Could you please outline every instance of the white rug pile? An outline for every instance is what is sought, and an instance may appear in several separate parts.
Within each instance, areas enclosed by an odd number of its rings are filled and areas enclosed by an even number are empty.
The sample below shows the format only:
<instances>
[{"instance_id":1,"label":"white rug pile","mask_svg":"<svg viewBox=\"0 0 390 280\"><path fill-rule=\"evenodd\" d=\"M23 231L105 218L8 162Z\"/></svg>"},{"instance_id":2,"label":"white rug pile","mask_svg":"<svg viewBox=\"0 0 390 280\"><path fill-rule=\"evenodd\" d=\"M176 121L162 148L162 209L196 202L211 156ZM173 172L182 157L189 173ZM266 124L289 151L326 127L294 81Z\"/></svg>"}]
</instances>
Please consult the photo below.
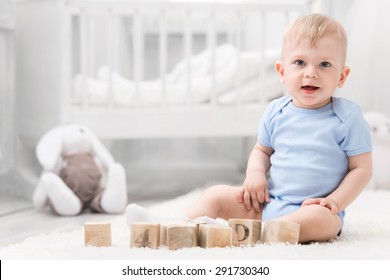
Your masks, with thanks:
<instances>
[{"instance_id":1,"label":"white rug pile","mask_svg":"<svg viewBox=\"0 0 390 280\"><path fill-rule=\"evenodd\" d=\"M314 243L307 245L297 245L275 244L270 245L260 244L253 247L237 247L204 249L199 247L170 251L165 247L155 250L144 248L130 249L129 244L130 233L125 221L125 216L121 216L111 221L112 233L112 247L85 247L83 229L65 233L57 232L27 239L20 243L0 249L0 258L5 259L61 259L65 260L74 259L111 259L115 260L126 259L140 260L145 259L179 259L183 260L196 259L238 259L242 260L265 259L271 260L292 259L310 260L339 259L355 260L360 259L390 259L390 191L366 190L361 195L347 210L343 232L337 240L325 243ZM152 206L150 210L157 213L173 213L187 205L199 195L199 189L188 194L166 202Z\"/></svg>"}]
</instances>

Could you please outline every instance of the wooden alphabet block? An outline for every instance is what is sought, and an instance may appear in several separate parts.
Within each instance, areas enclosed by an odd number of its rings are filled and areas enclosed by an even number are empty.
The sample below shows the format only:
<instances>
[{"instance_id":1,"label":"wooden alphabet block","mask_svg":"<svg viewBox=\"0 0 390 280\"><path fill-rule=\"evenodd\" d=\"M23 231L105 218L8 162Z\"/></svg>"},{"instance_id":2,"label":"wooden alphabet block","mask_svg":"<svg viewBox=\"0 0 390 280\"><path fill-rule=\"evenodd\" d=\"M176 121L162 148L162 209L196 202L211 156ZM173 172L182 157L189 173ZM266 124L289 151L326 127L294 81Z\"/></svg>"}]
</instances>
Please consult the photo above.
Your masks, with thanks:
<instances>
[{"instance_id":1,"label":"wooden alphabet block","mask_svg":"<svg viewBox=\"0 0 390 280\"><path fill-rule=\"evenodd\" d=\"M167 231L169 226L174 225L185 223L183 220L173 220L169 221L164 221L160 222L160 246L167 246Z\"/></svg>"},{"instance_id":2,"label":"wooden alphabet block","mask_svg":"<svg viewBox=\"0 0 390 280\"><path fill-rule=\"evenodd\" d=\"M111 224L108 222L86 222L84 225L84 238L85 246L96 246L98 247L111 246Z\"/></svg>"},{"instance_id":3,"label":"wooden alphabet block","mask_svg":"<svg viewBox=\"0 0 390 280\"><path fill-rule=\"evenodd\" d=\"M148 247L153 249L157 249L160 245L160 224L156 223L151 224L145 223L135 223L131 225L130 247L132 248L137 247L135 248L144 247Z\"/></svg>"},{"instance_id":4,"label":"wooden alphabet block","mask_svg":"<svg viewBox=\"0 0 390 280\"><path fill-rule=\"evenodd\" d=\"M228 223L232 230L232 243L234 246L247 245L253 245L261 241L261 233L262 223L260 220L244 219L229 219Z\"/></svg>"},{"instance_id":5,"label":"wooden alphabet block","mask_svg":"<svg viewBox=\"0 0 390 280\"><path fill-rule=\"evenodd\" d=\"M198 243L200 247L206 248L217 247L222 247L231 246L232 244L232 228L230 227L225 227L216 225L204 224L200 224L199 227Z\"/></svg>"},{"instance_id":6,"label":"wooden alphabet block","mask_svg":"<svg viewBox=\"0 0 390 280\"><path fill-rule=\"evenodd\" d=\"M184 223L183 224L171 225L167 226L167 245L170 250L175 250L183 248L193 247L197 246L198 231L198 227L196 224Z\"/></svg>"},{"instance_id":7,"label":"wooden alphabet block","mask_svg":"<svg viewBox=\"0 0 390 280\"><path fill-rule=\"evenodd\" d=\"M300 225L296 223L289 222L275 221L268 221L264 223L263 228L263 232L262 243L280 243L297 244L299 240Z\"/></svg>"}]
</instances>

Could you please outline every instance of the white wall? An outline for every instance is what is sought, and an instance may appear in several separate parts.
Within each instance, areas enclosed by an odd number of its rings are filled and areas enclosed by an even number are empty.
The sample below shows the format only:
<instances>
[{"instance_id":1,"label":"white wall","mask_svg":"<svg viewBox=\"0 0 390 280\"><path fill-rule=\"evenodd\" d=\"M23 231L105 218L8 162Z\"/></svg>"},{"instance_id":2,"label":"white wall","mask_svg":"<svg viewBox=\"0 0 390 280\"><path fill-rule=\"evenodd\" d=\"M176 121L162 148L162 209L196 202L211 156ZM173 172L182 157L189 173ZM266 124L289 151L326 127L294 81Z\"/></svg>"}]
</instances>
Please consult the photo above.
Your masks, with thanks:
<instances>
[{"instance_id":1,"label":"white wall","mask_svg":"<svg viewBox=\"0 0 390 280\"><path fill-rule=\"evenodd\" d=\"M12 31L8 30L2 30L0 29L0 103L0 117L1 115L0 124L0 167L9 167L12 156L12 138L9 137L13 135L14 118L13 117L13 63L12 55L13 51Z\"/></svg>"},{"instance_id":2,"label":"white wall","mask_svg":"<svg viewBox=\"0 0 390 280\"><path fill-rule=\"evenodd\" d=\"M10 1L0 0L0 176L1 176L7 173L13 165L13 149L14 123L13 110L14 68L14 48L13 50L14 44L13 29L14 25L13 16L13 9ZM6 186L0 185L0 190Z\"/></svg>"},{"instance_id":3,"label":"white wall","mask_svg":"<svg viewBox=\"0 0 390 280\"><path fill-rule=\"evenodd\" d=\"M378 0L374 1L364 0L356 0L351 3L351 9L347 19L347 29L349 37L348 58L348 63L351 68L351 72L350 76L341 92L344 96L352 99L356 101L362 106L365 111L370 111L375 110L383 113L390 117L389 109L390 103L390 96L388 86L390 76L388 68L390 64L390 57L389 53L390 47L390 19L389 15L390 7L390 2L386 0Z\"/></svg>"}]
</instances>

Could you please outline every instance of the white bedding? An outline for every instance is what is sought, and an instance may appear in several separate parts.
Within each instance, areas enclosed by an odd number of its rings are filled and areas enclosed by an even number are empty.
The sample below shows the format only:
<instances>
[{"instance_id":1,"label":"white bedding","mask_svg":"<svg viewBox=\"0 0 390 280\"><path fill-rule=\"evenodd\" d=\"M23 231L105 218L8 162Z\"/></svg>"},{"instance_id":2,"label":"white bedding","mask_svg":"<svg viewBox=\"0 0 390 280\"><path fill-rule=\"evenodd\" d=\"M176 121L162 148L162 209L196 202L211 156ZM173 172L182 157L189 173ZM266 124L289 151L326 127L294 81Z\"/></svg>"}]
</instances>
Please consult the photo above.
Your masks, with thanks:
<instances>
[{"instance_id":1,"label":"white bedding","mask_svg":"<svg viewBox=\"0 0 390 280\"><path fill-rule=\"evenodd\" d=\"M232 104L237 100L236 89L240 85L240 101L245 102L257 101L261 96L263 100L269 100L282 95L283 89L273 65L279 56L279 50L268 50L263 57L257 52L242 52L238 57L237 50L232 45L224 44L215 49L215 69L211 66L212 54L209 48L190 58L191 70L191 102L200 103L209 101L214 94L222 104ZM187 59L182 59L165 78L165 97L162 93L162 79L138 82L139 97L137 96L136 83L127 79L115 72L111 72L113 100L116 104L128 106L135 103L137 99L143 105L151 106L160 104L164 98L165 104L183 104L187 102L187 82L188 66ZM75 77L73 85L74 90L73 103L80 103L83 99L84 85L87 90L88 101L92 104L106 104L109 90L110 70L106 65L98 70L97 78L84 77L80 74ZM237 75L237 65L241 66ZM216 73L213 79L213 69ZM266 73L261 73L264 68ZM212 84L215 78L215 85Z\"/></svg>"},{"instance_id":2,"label":"white bedding","mask_svg":"<svg viewBox=\"0 0 390 280\"><path fill-rule=\"evenodd\" d=\"M260 244L253 247L234 247L205 249L197 247L183 249L176 251L170 251L165 248L155 250L143 248L135 249L129 249L129 230L126 225L125 216L119 216L112 221L112 236L113 246L101 248L93 247L84 247L83 242L84 235L82 227L72 232L56 232L27 239L23 242L0 249L0 259L7 259L128 259L200 259L238 259L242 260L255 259L305 259L338 259L350 260L367 259L376 260L383 259L390 260L390 191L378 190L365 190L357 200L348 208L342 235L336 240L324 243L314 243L307 245L296 245L274 244L270 245ZM187 205L199 195L200 190L196 190L178 198L154 205L148 209L159 214L163 212L168 215L177 211Z\"/></svg>"}]
</instances>

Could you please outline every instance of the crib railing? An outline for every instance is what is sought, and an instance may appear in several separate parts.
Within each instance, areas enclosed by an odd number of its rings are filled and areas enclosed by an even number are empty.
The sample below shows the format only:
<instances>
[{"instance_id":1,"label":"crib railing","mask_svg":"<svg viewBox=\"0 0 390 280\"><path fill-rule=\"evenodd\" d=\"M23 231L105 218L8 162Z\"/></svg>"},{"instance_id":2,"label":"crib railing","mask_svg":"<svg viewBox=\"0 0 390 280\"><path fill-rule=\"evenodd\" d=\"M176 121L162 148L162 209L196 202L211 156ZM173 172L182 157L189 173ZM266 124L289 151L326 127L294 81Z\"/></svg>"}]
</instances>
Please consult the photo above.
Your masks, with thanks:
<instances>
[{"instance_id":1,"label":"crib railing","mask_svg":"<svg viewBox=\"0 0 390 280\"><path fill-rule=\"evenodd\" d=\"M266 61L266 53L270 46L269 38L274 31L274 24L268 14L278 13L278 17L283 19L284 25L297 15L310 11L313 0L295 1L247 1L243 2L185 1L88 1L67 0L65 4L63 39L66 44L64 58L68 63L63 64L63 87L64 91L62 116L63 122L75 120L87 123L97 130L104 125L100 134L122 137L133 137L127 133L114 129L112 123L118 124L123 121L123 126L129 123L138 130L134 137L172 136L233 135L244 135L256 133L252 126L261 115L262 109L268 101L266 97L268 76L266 63L261 64L257 77L259 88L256 99L249 104L243 102L242 54L247 48L248 36L258 36L257 45L250 48L255 49L262 61ZM219 79L217 51L223 42L234 46L236 63L231 82L234 84L235 101L228 105L221 106L217 89ZM195 93L194 84L197 69L191 59L200 50L196 50L196 39L199 34L205 37L204 49L208 50L210 93L207 100L197 101L198 97ZM158 69L154 77L154 85L158 85L159 97L158 102L152 108L143 103L144 93L142 89L149 78L146 69L145 57L148 46L147 34L154 34L157 39L157 53L154 58L146 58ZM170 104L169 72L172 68L172 53L183 60L182 85L184 93L180 106ZM103 103L97 105L91 102L89 77L96 77L96 72L99 67L97 57L104 62L108 72ZM121 66L126 69L124 76L131 82L132 94L129 104L119 104L117 100L116 74L122 71ZM229 129L220 126L222 116L226 117L226 122L250 121L250 128L244 125L240 128ZM178 54L168 42L173 34L182 38L182 54ZM259 24L255 33L248 33L250 22L254 17ZM74 80L75 75L80 75L77 101L74 100L75 93ZM104 37L104 50L96 48L97 37ZM202 128L201 122L210 124L210 130ZM128 46L127 52L118 51L124 44ZM175 23L175 16L179 19L179 24ZM142 122L133 121L138 118L142 118ZM192 124L192 130L185 129ZM113 114L102 115L105 111ZM160 123L157 129L154 122Z\"/></svg>"}]
</instances>

